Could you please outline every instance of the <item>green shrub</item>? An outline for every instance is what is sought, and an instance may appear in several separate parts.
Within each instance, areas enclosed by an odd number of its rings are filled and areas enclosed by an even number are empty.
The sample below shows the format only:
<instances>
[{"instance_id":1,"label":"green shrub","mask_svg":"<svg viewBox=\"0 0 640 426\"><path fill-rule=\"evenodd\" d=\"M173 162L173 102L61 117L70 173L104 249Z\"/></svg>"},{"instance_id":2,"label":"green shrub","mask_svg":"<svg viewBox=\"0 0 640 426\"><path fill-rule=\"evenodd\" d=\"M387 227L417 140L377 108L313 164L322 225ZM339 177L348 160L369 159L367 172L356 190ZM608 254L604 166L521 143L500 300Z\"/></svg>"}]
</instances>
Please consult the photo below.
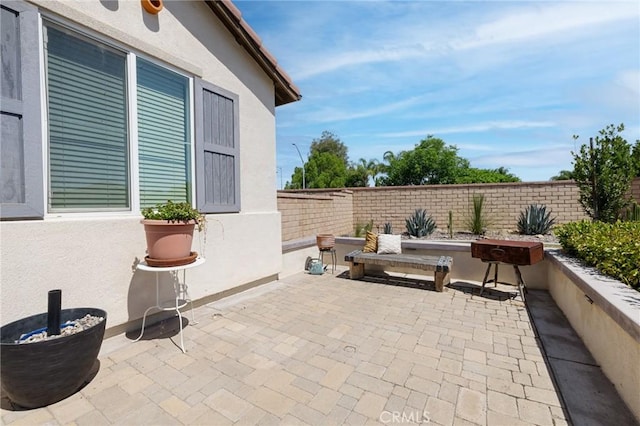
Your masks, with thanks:
<instances>
[{"instance_id":1,"label":"green shrub","mask_svg":"<svg viewBox=\"0 0 640 426\"><path fill-rule=\"evenodd\" d=\"M540 205L532 204L521 211L517 225L519 234L530 235L547 234L555 222L555 218L550 218L551 210L547 211L545 205Z\"/></svg>"},{"instance_id":2,"label":"green shrub","mask_svg":"<svg viewBox=\"0 0 640 426\"><path fill-rule=\"evenodd\" d=\"M567 253L585 261L588 265L593 266L602 273L619 280L640 292L640 222L618 222L612 223L584 221L568 223L555 228L554 231L562 247Z\"/></svg>"},{"instance_id":3,"label":"green shrub","mask_svg":"<svg viewBox=\"0 0 640 426\"><path fill-rule=\"evenodd\" d=\"M406 228L408 233L413 236L418 238L426 236L432 234L436 227L436 224L432 217L428 215L426 209L416 209L413 214L413 215L406 219Z\"/></svg>"},{"instance_id":4,"label":"green shrub","mask_svg":"<svg viewBox=\"0 0 640 426\"><path fill-rule=\"evenodd\" d=\"M158 220L165 220L173 222L179 222L177 221L187 222L191 220L199 220L202 215L198 210L193 208L190 203L185 202L175 203L169 200L165 203L158 204L154 207L149 207L142 210L142 214L145 219Z\"/></svg>"},{"instance_id":5,"label":"green shrub","mask_svg":"<svg viewBox=\"0 0 640 426\"><path fill-rule=\"evenodd\" d=\"M466 224L469 230L473 233L478 235L482 235L485 233L489 223L484 211L484 204L485 198L483 194L474 194L472 201L472 207L469 218L466 220Z\"/></svg>"},{"instance_id":6,"label":"green shrub","mask_svg":"<svg viewBox=\"0 0 640 426\"><path fill-rule=\"evenodd\" d=\"M393 228L391 222L386 222L383 227L383 234L393 234Z\"/></svg>"}]
</instances>

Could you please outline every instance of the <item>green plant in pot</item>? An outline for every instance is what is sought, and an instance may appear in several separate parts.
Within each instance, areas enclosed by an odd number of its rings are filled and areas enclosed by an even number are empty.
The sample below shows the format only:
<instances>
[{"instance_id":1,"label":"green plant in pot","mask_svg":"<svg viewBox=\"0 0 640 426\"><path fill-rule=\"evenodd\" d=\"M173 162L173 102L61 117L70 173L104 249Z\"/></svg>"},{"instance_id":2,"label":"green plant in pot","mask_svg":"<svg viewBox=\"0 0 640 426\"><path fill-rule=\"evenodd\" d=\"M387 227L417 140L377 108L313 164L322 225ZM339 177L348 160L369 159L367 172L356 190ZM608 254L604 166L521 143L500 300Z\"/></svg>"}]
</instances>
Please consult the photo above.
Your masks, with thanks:
<instances>
[{"instance_id":1,"label":"green plant in pot","mask_svg":"<svg viewBox=\"0 0 640 426\"><path fill-rule=\"evenodd\" d=\"M203 230L206 224L205 216L186 202L176 203L168 201L155 206L143 209L142 214L144 218L141 222L145 229L147 245L147 262L152 266L177 266L194 261L197 255L191 251L194 228L197 226L199 231Z\"/></svg>"}]
</instances>

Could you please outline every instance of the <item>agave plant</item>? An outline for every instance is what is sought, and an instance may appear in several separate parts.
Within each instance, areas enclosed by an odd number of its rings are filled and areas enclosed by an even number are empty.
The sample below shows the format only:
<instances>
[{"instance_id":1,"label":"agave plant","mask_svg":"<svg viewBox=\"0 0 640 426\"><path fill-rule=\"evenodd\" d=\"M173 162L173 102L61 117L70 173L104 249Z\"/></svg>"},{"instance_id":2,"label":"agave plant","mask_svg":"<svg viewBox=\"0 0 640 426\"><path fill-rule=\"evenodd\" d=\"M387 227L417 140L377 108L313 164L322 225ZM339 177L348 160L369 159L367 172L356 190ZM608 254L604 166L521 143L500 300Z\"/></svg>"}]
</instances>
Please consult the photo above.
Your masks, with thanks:
<instances>
[{"instance_id":1,"label":"agave plant","mask_svg":"<svg viewBox=\"0 0 640 426\"><path fill-rule=\"evenodd\" d=\"M385 222L383 228L383 234L393 234L393 228L391 222Z\"/></svg>"},{"instance_id":2,"label":"agave plant","mask_svg":"<svg viewBox=\"0 0 640 426\"><path fill-rule=\"evenodd\" d=\"M412 216L406 219L406 228L409 234L416 237L422 237L432 234L436 227L436 224L432 217L428 215L426 209L416 209Z\"/></svg>"},{"instance_id":3,"label":"agave plant","mask_svg":"<svg viewBox=\"0 0 640 426\"><path fill-rule=\"evenodd\" d=\"M544 205L539 205L533 204L525 208L520 214L517 226L520 234L529 235L547 234L555 222L555 218L551 218L551 210L547 211L547 207Z\"/></svg>"}]
</instances>

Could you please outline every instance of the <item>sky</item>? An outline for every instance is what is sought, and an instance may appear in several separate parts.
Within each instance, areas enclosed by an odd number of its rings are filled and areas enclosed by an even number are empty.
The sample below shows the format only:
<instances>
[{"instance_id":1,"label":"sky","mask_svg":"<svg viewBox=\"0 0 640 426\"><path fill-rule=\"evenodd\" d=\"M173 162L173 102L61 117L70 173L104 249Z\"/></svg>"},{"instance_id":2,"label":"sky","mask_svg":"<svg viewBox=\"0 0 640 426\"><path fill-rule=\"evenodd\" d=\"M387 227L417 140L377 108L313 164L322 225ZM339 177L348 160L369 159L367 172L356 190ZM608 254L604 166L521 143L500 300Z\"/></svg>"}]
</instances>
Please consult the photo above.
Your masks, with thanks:
<instances>
[{"instance_id":1,"label":"sky","mask_svg":"<svg viewBox=\"0 0 640 426\"><path fill-rule=\"evenodd\" d=\"M640 3L636 1L314 1L234 1L242 15L299 88L302 100L276 108L277 188L291 180L294 168L303 164L293 143L297 144L305 162L312 142L325 130L334 133L348 147L349 161L356 162L361 158L381 161L384 153L411 149L429 134L458 147L458 155L469 160L472 167L492 168L504 167L524 181L547 181L561 170L572 170L572 153L609 124L625 124L623 136L630 144L640 138Z\"/></svg>"}]
</instances>

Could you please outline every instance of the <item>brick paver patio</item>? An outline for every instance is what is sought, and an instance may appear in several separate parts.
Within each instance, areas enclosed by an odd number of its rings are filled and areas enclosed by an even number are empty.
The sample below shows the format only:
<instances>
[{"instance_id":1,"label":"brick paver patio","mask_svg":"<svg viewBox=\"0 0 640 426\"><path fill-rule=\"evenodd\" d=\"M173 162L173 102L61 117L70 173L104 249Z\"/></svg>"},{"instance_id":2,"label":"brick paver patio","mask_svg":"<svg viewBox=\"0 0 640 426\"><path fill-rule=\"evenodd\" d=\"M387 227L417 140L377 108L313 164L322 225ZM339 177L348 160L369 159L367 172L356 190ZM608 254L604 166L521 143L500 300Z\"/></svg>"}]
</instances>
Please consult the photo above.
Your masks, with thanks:
<instances>
[{"instance_id":1,"label":"brick paver patio","mask_svg":"<svg viewBox=\"0 0 640 426\"><path fill-rule=\"evenodd\" d=\"M553 425L568 424L524 307L521 301L483 297L471 296L465 283L456 283L444 293L434 292L429 282L426 289L353 281L337 276L333 275L314 276L299 274L196 309L197 325L191 324L185 329L186 355L168 337L132 342L122 335L105 341L100 357L100 372L82 391L49 407L26 411L2 410L2 424L100 425L105 424L145 425L168 424L204 425L301 424L407 424L414 423L452 425Z\"/></svg>"}]
</instances>

